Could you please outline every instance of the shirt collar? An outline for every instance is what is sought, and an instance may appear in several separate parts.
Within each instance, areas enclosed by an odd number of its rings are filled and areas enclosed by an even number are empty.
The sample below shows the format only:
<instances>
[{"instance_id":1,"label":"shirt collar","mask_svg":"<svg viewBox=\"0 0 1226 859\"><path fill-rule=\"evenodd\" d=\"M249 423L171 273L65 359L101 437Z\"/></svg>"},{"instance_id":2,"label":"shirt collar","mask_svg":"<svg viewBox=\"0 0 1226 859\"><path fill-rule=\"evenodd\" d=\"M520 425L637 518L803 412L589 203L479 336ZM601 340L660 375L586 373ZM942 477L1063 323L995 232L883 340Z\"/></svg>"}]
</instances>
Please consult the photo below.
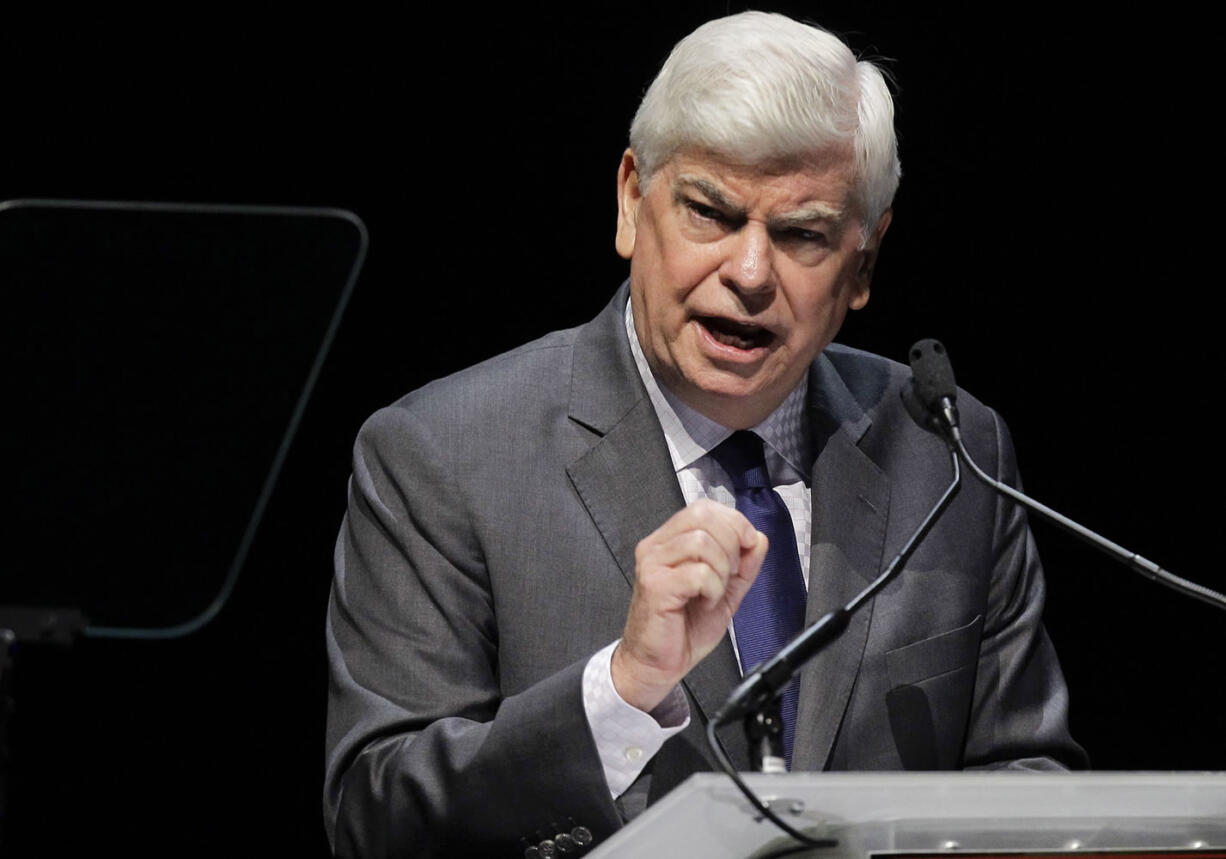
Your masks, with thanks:
<instances>
[{"instance_id":1,"label":"shirt collar","mask_svg":"<svg viewBox=\"0 0 1226 859\"><path fill-rule=\"evenodd\" d=\"M713 421L691 408L671 391L658 383L642 350L635 329L631 304L628 300L624 316L626 333L635 363L663 429L674 469L680 471L692 465L732 434L732 430ZM753 429L790 467L807 481L812 463L812 443L806 403L807 379L803 380L770 415Z\"/></svg>"}]
</instances>

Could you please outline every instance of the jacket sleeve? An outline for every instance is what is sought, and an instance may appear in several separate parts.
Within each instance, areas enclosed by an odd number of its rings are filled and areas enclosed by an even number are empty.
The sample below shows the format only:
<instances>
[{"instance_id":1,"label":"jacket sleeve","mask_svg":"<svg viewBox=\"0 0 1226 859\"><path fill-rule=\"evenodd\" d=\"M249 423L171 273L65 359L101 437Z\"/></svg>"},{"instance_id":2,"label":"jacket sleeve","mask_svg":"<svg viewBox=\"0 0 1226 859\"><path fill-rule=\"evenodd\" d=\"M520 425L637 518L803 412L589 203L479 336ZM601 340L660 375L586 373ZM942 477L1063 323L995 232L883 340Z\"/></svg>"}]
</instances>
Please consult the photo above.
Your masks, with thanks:
<instances>
[{"instance_id":1,"label":"jacket sleeve","mask_svg":"<svg viewBox=\"0 0 1226 859\"><path fill-rule=\"evenodd\" d=\"M525 848L562 832L595 844L620 826L585 717L581 688L585 659L505 698L500 686L496 602L466 498L438 430L430 431L404 407L393 407L371 417L357 439L347 512L336 547L334 581L327 619L327 646L330 675L324 820L335 852L342 856L523 855Z\"/></svg>"}]
</instances>

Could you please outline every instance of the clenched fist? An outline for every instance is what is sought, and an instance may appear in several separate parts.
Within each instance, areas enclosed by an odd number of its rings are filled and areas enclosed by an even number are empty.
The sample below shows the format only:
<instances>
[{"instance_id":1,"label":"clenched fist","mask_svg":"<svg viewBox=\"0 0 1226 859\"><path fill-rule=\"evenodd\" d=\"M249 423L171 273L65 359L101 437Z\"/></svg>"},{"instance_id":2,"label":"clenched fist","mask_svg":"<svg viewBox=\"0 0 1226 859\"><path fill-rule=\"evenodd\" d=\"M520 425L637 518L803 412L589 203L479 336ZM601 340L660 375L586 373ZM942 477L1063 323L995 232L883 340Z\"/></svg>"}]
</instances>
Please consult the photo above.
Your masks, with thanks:
<instances>
[{"instance_id":1,"label":"clenched fist","mask_svg":"<svg viewBox=\"0 0 1226 859\"><path fill-rule=\"evenodd\" d=\"M678 512L636 546L636 579L623 637L612 658L611 670L614 686L624 700L643 711L651 711L692 668L715 648L757 575L767 550L767 539L739 511L708 500L699 500Z\"/></svg>"}]
</instances>

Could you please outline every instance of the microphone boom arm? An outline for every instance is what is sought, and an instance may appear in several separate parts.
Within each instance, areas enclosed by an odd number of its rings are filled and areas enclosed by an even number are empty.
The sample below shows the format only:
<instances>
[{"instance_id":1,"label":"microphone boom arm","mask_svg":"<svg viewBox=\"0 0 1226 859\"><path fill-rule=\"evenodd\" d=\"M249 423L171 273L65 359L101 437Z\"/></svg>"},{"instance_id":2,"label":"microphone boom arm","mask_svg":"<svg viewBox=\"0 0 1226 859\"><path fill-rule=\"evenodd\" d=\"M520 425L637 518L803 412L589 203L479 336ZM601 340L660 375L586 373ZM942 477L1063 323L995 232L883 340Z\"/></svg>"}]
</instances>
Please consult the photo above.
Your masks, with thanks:
<instances>
[{"instance_id":1,"label":"microphone boom arm","mask_svg":"<svg viewBox=\"0 0 1226 859\"><path fill-rule=\"evenodd\" d=\"M1166 571L1153 562L1113 542L985 473L971 457L961 438L958 412L956 406L957 390L948 353L939 341L929 338L917 342L910 348L909 354L913 377L910 385L902 391L903 404L919 425L942 436L953 451L963 459L977 478L990 487L1043 516L1070 533L1138 573L1181 593L1226 611L1226 596Z\"/></svg>"},{"instance_id":2,"label":"microphone boom arm","mask_svg":"<svg viewBox=\"0 0 1226 859\"><path fill-rule=\"evenodd\" d=\"M1186 595L1226 611L1226 596L1206 587L1182 578L1162 568L1155 563L1115 543L1012 487L995 479L982 470L973 459L959 436L954 436L954 443L960 456L978 479L1017 502L1041 515L1060 527L1111 557L1121 562L1136 572Z\"/></svg>"}]
</instances>

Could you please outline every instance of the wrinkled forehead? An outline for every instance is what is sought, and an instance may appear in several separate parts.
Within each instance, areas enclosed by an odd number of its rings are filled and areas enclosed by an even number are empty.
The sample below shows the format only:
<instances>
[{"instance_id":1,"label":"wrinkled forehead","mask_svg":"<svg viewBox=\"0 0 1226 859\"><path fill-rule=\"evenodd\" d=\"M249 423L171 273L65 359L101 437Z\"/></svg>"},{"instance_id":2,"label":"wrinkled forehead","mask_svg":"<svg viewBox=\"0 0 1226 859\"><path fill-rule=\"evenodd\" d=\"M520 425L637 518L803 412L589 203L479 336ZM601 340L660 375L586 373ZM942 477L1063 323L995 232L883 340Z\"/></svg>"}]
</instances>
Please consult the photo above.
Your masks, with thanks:
<instances>
[{"instance_id":1,"label":"wrinkled forehead","mask_svg":"<svg viewBox=\"0 0 1226 859\"><path fill-rule=\"evenodd\" d=\"M706 150L684 150L673 155L658 172L662 193L676 193L683 188L692 188L729 205L738 206L765 195L783 204L826 212L830 217L845 221L858 218L862 211L856 187L856 170L853 156L848 150L838 149L815 154L811 156L769 160L764 162L746 162Z\"/></svg>"},{"instance_id":2,"label":"wrinkled forehead","mask_svg":"<svg viewBox=\"0 0 1226 859\"><path fill-rule=\"evenodd\" d=\"M857 198L859 179L854 151L851 146L840 146L825 149L763 159L744 158L738 154L702 148L682 148L672 154L655 173L674 176L681 172L692 172L696 167L733 180L757 184L765 184L782 178L799 174L836 176ZM647 176L649 182L655 176Z\"/></svg>"},{"instance_id":3,"label":"wrinkled forehead","mask_svg":"<svg viewBox=\"0 0 1226 859\"><path fill-rule=\"evenodd\" d=\"M740 152L734 146L718 149L700 145L681 146L674 150L655 172L661 171L680 160L704 160L740 170L765 176L786 174L804 170L846 170L853 178L856 171L855 147L849 143L835 145L820 149L808 149L796 152L773 154L768 157L762 157L751 152Z\"/></svg>"}]
</instances>

